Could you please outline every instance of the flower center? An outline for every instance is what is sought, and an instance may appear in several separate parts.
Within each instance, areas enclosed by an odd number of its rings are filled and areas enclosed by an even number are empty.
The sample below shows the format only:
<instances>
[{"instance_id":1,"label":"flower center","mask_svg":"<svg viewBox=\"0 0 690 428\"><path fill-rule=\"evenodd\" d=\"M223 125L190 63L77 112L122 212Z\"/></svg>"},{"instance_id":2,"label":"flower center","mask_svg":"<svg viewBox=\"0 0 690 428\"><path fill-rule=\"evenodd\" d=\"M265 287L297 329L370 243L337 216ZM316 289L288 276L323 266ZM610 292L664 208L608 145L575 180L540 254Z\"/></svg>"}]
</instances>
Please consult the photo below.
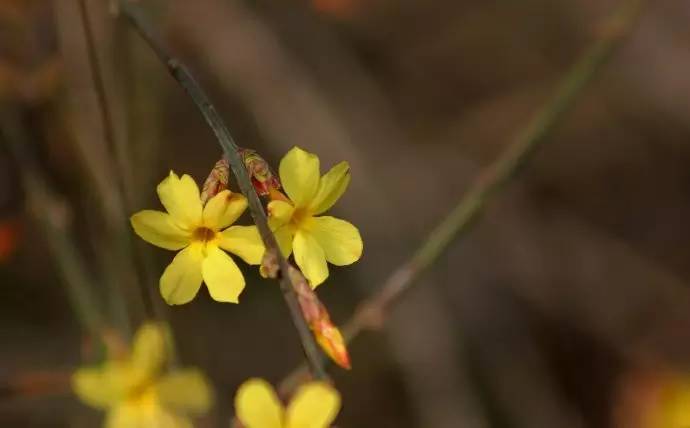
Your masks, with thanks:
<instances>
[{"instance_id":1,"label":"flower center","mask_svg":"<svg viewBox=\"0 0 690 428\"><path fill-rule=\"evenodd\" d=\"M193 240L205 243L211 241L216 238L216 232L208 228L204 227L200 227L195 229L192 236Z\"/></svg>"},{"instance_id":2,"label":"flower center","mask_svg":"<svg viewBox=\"0 0 690 428\"><path fill-rule=\"evenodd\" d=\"M303 225L304 221L311 217L310 213L307 209L303 208L296 208L292 215L291 222L298 228Z\"/></svg>"},{"instance_id":3,"label":"flower center","mask_svg":"<svg viewBox=\"0 0 690 428\"><path fill-rule=\"evenodd\" d=\"M146 385L130 394L128 398L129 402L137 407L142 410L149 410L158 405L158 398L154 386Z\"/></svg>"}]
</instances>

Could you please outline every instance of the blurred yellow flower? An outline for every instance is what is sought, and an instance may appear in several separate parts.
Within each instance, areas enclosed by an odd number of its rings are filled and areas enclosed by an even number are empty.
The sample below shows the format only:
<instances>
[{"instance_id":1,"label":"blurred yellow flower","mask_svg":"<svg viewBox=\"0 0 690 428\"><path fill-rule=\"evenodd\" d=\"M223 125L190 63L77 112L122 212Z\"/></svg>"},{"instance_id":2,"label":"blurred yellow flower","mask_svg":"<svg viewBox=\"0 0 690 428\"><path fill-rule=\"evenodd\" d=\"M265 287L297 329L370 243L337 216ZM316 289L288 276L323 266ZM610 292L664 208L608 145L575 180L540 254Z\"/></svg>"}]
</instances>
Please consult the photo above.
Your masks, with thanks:
<instances>
[{"instance_id":1,"label":"blurred yellow flower","mask_svg":"<svg viewBox=\"0 0 690 428\"><path fill-rule=\"evenodd\" d=\"M310 382L299 388L286 408L280 402L273 388L265 380L253 378L247 381L238 389L235 399L235 404L237 417L245 428L327 428L335 419L340 409L341 401L339 393L329 384L321 382Z\"/></svg>"},{"instance_id":2,"label":"blurred yellow flower","mask_svg":"<svg viewBox=\"0 0 690 428\"><path fill-rule=\"evenodd\" d=\"M160 291L167 303L173 305L187 303L195 297L203 281L207 286L211 297L216 301L237 303L245 284L244 277L233 259L222 250L235 254L249 264L260 264L264 249L260 236L255 226L231 226L247 207L246 197L225 189L213 197L203 206L198 186L189 175L177 176L172 170L168 177L157 186L158 195L167 212L148 210L141 211L131 216L131 223L136 233L147 242L167 250L181 250L165 270L160 279Z\"/></svg>"},{"instance_id":3,"label":"blurred yellow flower","mask_svg":"<svg viewBox=\"0 0 690 428\"><path fill-rule=\"evenodd\" d=\"M104 425L107 428L191 428L192 424L188 414L200 415L208 410L212 402L212 394L207 380L198 369L186 369L174 371L167 374L163 373L167 350L164 329L159 325L150 323L142 326L135 336L132 349L129 355L108 360L98 367L81 368L72 375L72 388L81 401L90 406L105 410L107 414Z\"/></svg>"},{"instance_id":4,"label":"blurred yellow flower","mask_svg":"<svg viewBox=\"0 0 690 428\"><path fill-rule=\"evenodd\" d=\"M348 187L350 180L349 163L340 162L324 175L320 177L320 162L317 156L307 152L298 147L293 147L280 162L279 173L282 184L289 198L284 198L282 194L273 192L273 200L268 205L269 223L275 234L282 251L287 258L294 251L295 261L314 288L322 283L329 275L327 262L339 266L349 265L357 261L362 255L363 243L358 229L349 222L329 216L316 217L332 207Z\"/></svg>"},{"instance_id":5,"label":"blurred yellow flower","mask_svg":"<svg viewBox=\"0 0 690 428\"><path fill-rule=\"evenodd\" d=\"M659 421L653 428L685 428L690 427L690 376L687 372L670 379L662 392L661 403L659 410Z\"/></svg>"},{"instance_id":6,"label":"blurred yellow flower","mask_svg":"<svg viewBox=\"0 0 690 428\"><path fill-rule=\"evenodd\" d=\"M634 367L629 368L620 377L618 390L614 398L612 410L612 426L619 428L690 428L690 374L687 370L661 365Z\"/></svg>"}]
</instances>

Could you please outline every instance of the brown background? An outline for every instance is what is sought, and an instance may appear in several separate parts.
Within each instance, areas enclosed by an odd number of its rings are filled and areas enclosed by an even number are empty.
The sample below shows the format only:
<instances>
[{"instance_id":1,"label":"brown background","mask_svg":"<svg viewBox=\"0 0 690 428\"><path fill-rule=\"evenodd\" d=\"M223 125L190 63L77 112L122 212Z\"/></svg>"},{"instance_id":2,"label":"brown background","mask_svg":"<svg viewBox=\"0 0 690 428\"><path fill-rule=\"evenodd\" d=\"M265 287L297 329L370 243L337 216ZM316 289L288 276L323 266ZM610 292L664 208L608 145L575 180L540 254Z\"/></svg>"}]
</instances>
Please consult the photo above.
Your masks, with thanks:
<instances>
[{"instance_id":1,"label":"brown background","mask_svg":"<svg viewBox=\"0 0 690 428\"><path fill-rule=\"evenodd\" d=\"M690 204L690 5L685 1L659 0L650 3L632 36L582 95L574 109L515 182L493 202L471 232L456 243L394 311L383 332L367 334L352 345L353 372L334 371L334 378L345 400L338 427L607 427L634 411L620 397L648 377L683 368L689 362ZM350 268L336 268L319 293L339 323L402 262L461 197L474 176L502 150L552 92L558 79L601 32L603 24L619 1L316 0L312 1L179 0L147 4L152 20L204 84L241 145L256 148L274 164L294 144L319 154L324 168L344 159L352 164L353 184L332 212L359 226L366 246L362 260ZM86 257L113 249L99 240L98 193L86 177L82 147L90 147L104 165L112 164L105 151L75 1L0 1L0 95L20 110L34 149L52 185L73 205L76 238ZM203 180L221 152L195 108L137 37L108 17L101 2L89 1L119 136L132 148L132 195L137 209L159 207L154 186L171 168ZM80 363L81 329L72 314L52 258L34 219L25 212L13 162L0 150L0 219L19 221L23 232L15 253L0 263L0 381L38 370L66 372ZM238 306L213 303L204 290L192 303L170 311L183 363L205 368L217 388L217 408L200 426L225 426L237 385L252 375L278 382L301 358L298 343L275 284L247 269L248 285ZM2 394L0 426L38 427L95 426L99 417L65 392L46 395ZM145 246L152 259L153 283L173 254ZM15 83L38 70L44 70L46 82ZM115 181L104 168L101 180Z\"/></svg>"}]
</instances>

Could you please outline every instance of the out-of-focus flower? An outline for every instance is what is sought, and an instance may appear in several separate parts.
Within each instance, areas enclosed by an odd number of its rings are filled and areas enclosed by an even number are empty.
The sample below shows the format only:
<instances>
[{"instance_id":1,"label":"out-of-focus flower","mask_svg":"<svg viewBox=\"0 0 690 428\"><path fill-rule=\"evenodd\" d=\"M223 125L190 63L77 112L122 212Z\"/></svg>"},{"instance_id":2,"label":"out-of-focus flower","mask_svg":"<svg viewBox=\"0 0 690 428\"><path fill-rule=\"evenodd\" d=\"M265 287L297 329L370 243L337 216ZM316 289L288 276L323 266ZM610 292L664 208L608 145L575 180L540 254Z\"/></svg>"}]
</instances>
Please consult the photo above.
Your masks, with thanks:
<instances>
[{"instance_id":1,"label":"out-of-focus flower","mask_svg":"<svg viewBox=\"0 0 690 428\"><path fill-rule=\"evenodd\" d=\"M72 375L72 388L81 401L90 406L107 411L104 426L108 428L192 428L190 415L200 415L208 411L212 403L212 392L204 375L198 369L185 369L164 373L164 367L166 359L166 342L164 328L157 324L150 323L142 326L135 336L131 352L124 355L114 355L98 367L80 368Z\"/></svg>"},{"instance_id":2,"label":"out-of-focus flower","mask_svg":"<svg viewBox=\"0 0 690 428\"><path fill-rule=\"evenodd\" d=\"M247 207L247 202L243 195L226 190L219 192L203 205L200 198L199 187L189 175L178 176L171 171L168 177L159 184L157 190L160 199L167 212L148 210L141 211L131 216L131 223L136 233L149 243L168 250L181 250L165 270L160 279L160 291L167 303L172 305L187 303L195 297L203 281L208 287L211 297L216 301L237 303L245 284L244 277L234 261L224 250L236 255L249 264L259 265L265 249L255 226L231 226Z\"/></svg>"},{"instance_id":3,"label":"out-of-focus flower","mask_svg":"<svg viewBox=\"0 0 690 428\"><path fill-rule=\"evenodd\" d=\"M300 271L291 265L290 265L289 275L292 283L295 287L299 305L303 315L313 333L318 344L323 350L336 364L345 369L351 369L351 364L349 354L343 337L339 329L331 322L330 315L326 307L320 300L316 294L310 287L307 281Z\"/></svg>"},{"instance_id":4,"label":"out-of-focus flower","mask_svg":"<svg viewBox=\"0 0 690 428\"><path fill-rule=\"evenodd\" d=\"M245 428L327 428L335 419L340 409L341 401L339 393L329 384L321 382L311 382L304 385L299 388L286 408L280 402L272 386L263 380L254 378L245 382L238 390L235 399L235 404L237 417Z\"/></svg>"},{"instance_id":5,"label":"out-of-focus flower","mask_svg":"<svg viewBox=\"0 0 690 428\"><path fill-rule=\"evenodd\" d=\"M317 156L307 152L298 147L293 147L281 161L279 168L280 179L289 199L277 191L272 194L273 200L268 204L269 222L283 253L286 257L294 251L295 261L314 288L322 283L329 275L327 262L339 266L349 265L355 262L361 257L363 245L359 230L349 222L329 216L318 216L333 206L347 188L350 181L350 171L348 162L340 162L324 175L320 177L320 162Z\"/></svg>"},{"instance_id":6,"label":"out-of-focus flower","mask_svg":"<svg viewBox=\"0 0 690 428\"><path fill-rule=\"evenodd\" d=\"M690 428L690 373L656 368L658 369L635 370L630 372L623 378L614 413L615 426L622 428Z\"/></svg>"},{"instance_id":7,"label":"out-of-focus flower","mask_svg":"<svg viewBox=\"0 0 690 428\"><path fill-rule=\"evenodd\" d=\"M665 390L662 404L661 419L658 428L679 428L690 427L690 374L684 373L670 381Z\"/></svg>"}]
</instances>

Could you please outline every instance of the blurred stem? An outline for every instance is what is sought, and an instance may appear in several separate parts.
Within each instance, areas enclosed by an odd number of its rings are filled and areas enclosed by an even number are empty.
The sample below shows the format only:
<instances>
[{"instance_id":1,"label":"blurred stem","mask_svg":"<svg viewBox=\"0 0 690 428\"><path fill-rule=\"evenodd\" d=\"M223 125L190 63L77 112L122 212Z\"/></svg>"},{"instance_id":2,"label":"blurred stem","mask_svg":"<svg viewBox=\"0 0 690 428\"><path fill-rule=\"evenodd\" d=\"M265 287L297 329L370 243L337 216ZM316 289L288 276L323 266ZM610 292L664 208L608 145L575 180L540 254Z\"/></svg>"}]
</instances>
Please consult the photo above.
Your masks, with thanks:
<instances>
[{"instance_id":1,"label":"blurred stem","mask_svg":"<svg viewBox=\"0 0 690 428\"><path fill-rule=\"evenodd\" d=\"M169 72L191 98L214 133L230 164L241 191L247 199L252 218L257 226L267 251L276 254L280 268L280 287L294 325L297 330L312 377L325 380L327 376L320 350L301 311L294 286L288 274L290 265L280 251L275 237L269 227L263 206L252 184L239 152L239 147L235 142L227 127L206 94L193 76L180 60L172 56L168 48L152 29L141 13L138 7L126 0L118 1L120 11L166 66Z\"/></svg>"},{"instance_id":2,"label":"blurred stem","mask_svg":"<svg viewBox=\"0 0 690 428\"><path fill-rule=\"evenodd\" d=\"M101 119L105 143L115 160L116 168L121 179L117 181L118 190L126 204L131 204L133 200L132 195L134 184L129 171L130 159L128 146L116 138L113 116L108 98L104 76L100 64L96 42L89 16L86 0L76 0L79 8L79 13L84 33L87 51L87 57Z\"/></svg>"},{"instance_id":3,"label":"blurred stem","mask_svg":"<svg viewBox=\"0 0 690 428\"><path fill-rule=\"evenodd\" d=\"M12 373L9 378L0 380L0 399L11 399L16 397L29 398L40 398L66 394L70 391L71 371L67 370L43 370L39 371L35 371Z\"/></svg>"},{"instance_id":4,"label":"blurred stem","mask_svg":"<svg viewBox=\"0 0 690 428\"><path fill-rule=\"evenodd\" d=\"M127 228L125 211L132 212L134 183L132 173L129 149L126 140L116 138L114 120L107 94L106 86L95 38L89 16L86 0L76 0L83 29L87 52L87 57L98 107L105 145L114 158L116 176L115 183L124 207L117 207L119 212L110 226L112 230L111 235L119 257L115 260L105 259L105 264L111 272L124 274L119 278L125 282L133 282L139 291L144 314L148 318L165 319L165 313L154 308L154 290L145 283L146 269L139 247L135 246L130 232ZM112 310L122 326L129 325L129 317L124 293L126 289L124 284L114 284L110 289ZM112 282L121 275L109 275Z\"/></svg>"},{"instance_id":5,"label":"blurred stem","mask_svg":"<svg viewBox=\"0 0 690 428\"><path fill-rule=\"evenodd\" d=\"M0 106L0 135L20 167L21 177L30 210L35 219L39 223L52 255L56 261L68 293L71 305L80 322L93 338L100 338L107 325L100 310L101 306L92 292L93 281L69 231L70 212L67 204L51 190L45 177L29 152L29 144L19 117L15 111Z\"/></svg>"},{"instance_id":6,"label":"blurred stem","mask_svg":"<svg viewBox=\"0 0 690 428\"><path fill-rule=\"evenodd\" d=\"M551 99L538 111L500 156L479 175L463 197L446 218L440 222L409 260L394 271L377 291L363 302L343 328L344 337L349 343L367 329L377 329L384 323L388 310L397 301L414 285L419 277L445 253L449 245L469 230L491 199L503 190L513 177L517 175L560 122L564 115L569 112L584 89L613 54L633 28L639 17L644 0L628 0L616 11L606 24L600 36L564 76ZM282 383L281 390L292 390L307 374L303 366L292 372Z\"/></svg>"}]
</instances>

